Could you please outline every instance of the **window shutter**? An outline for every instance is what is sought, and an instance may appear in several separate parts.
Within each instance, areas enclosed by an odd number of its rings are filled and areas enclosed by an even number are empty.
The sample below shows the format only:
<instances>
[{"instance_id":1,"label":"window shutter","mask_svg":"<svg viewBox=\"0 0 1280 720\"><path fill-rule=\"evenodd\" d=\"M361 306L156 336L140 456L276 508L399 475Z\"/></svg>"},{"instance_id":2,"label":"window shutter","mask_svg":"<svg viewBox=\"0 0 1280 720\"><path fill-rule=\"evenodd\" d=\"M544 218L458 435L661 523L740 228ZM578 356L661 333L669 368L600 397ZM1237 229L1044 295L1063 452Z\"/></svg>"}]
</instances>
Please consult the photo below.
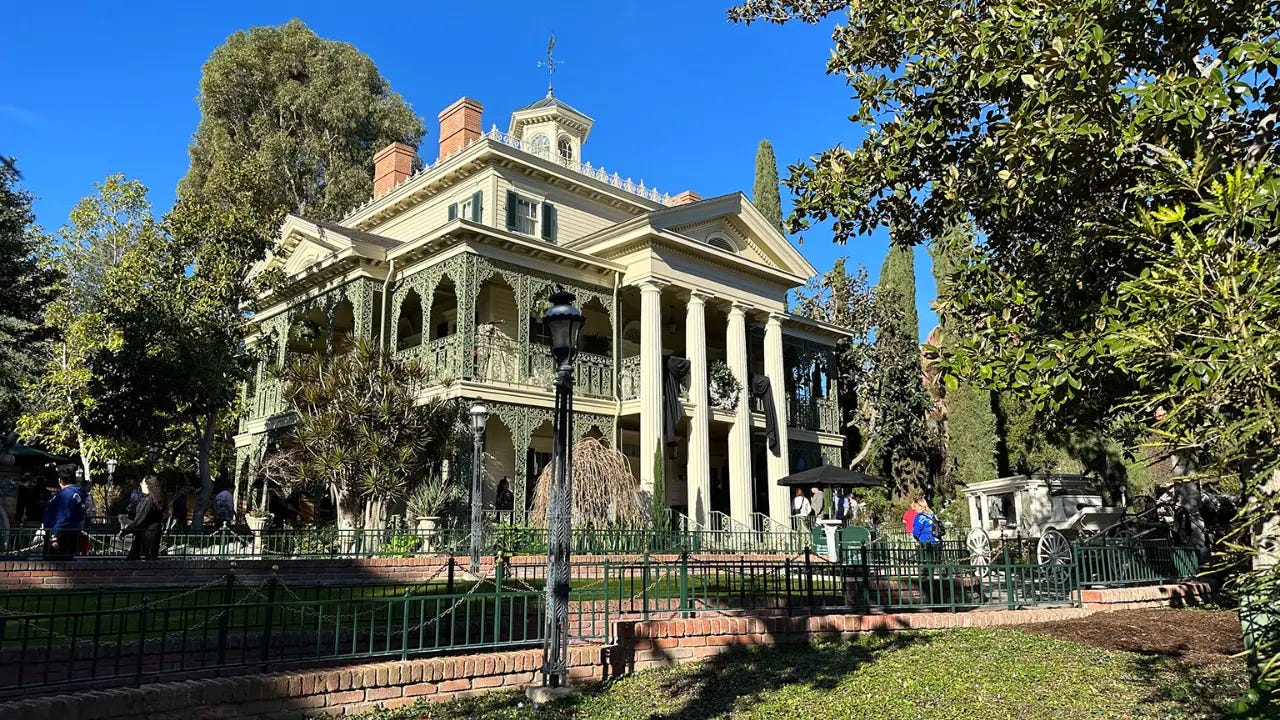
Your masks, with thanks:
<instances>
[{"instance_id":1,"label":"window shutter","mask_svg":"<svg viewBox=\"0 0 1280 720\"><path fill-rule=\"evenodd\" d=\"M452 221L453 220L457 219L458 211L458 203L453 203L448 206L448 220Z\"/></svg>"},{"instance_id":2,"label":"window shutter","mask_svg":"<svg viewBox=\"0 0 1280 720\"><path fill-rule=\"evenodd\" d=\"M482 191L478 191L473 194L471 200L471 219L473 222L480 223L482 222Z\"/></svg>"},{"instance_id":3,"label":"window shutter","mask_svg":"<svg viewBox=\"0 0 1280 720\"><path fill-rule=\"evenodd\" d=\"M506 228L513 231L517 229L517 208L518 194L513 191L507 191L506 219Z\"/></svg>"},{"instance_id":4,"label":"window shutter","mask_svg":"<svg viewBox=\"0 0 1280 720\"><path fill-rule=\"evenodd\" d=\"M541 222L542 220L541 234L543 239L549 242L555 242L557 226L556 221L556 210L554 206L549 203L544 202L541 209L542 215Z\"/></svg>"}]
</instances>

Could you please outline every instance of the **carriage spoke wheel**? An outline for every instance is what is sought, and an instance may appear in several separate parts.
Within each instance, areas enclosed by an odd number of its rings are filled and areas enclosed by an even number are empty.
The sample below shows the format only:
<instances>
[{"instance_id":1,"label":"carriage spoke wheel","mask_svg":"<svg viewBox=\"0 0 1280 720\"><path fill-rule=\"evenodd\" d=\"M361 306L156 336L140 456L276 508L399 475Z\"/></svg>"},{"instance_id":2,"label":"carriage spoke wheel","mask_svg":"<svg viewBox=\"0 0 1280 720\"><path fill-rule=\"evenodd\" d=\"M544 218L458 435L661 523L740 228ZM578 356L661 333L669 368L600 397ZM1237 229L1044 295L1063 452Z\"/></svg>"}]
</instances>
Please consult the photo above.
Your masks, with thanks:
<instances>
[{"instance_id":1,"label":"carriage spoke wheel","mask_svg":"<svg viewBox=\"0 0 1280 720\"><path fill-rule=\"evenodd\" d=\"M1037 558L1040 565L1069 565L1072 561L1072 551L1070 543L1062 533L1053 529L1046 529L1037 543Z\"/></svg>"},{"instance_id":2,"label":"carriage spoke wheel","mask_svg":"<svg viewBox=\"0 0 1280 720\"><path fill-rule=\"evenodd\" d=\"M982 528L973 528L966 536L965 543L970 555L971 561L980 558L985 560L989 560L991 556L991 545L989 536Z\"/></svg>"}]
</instances>

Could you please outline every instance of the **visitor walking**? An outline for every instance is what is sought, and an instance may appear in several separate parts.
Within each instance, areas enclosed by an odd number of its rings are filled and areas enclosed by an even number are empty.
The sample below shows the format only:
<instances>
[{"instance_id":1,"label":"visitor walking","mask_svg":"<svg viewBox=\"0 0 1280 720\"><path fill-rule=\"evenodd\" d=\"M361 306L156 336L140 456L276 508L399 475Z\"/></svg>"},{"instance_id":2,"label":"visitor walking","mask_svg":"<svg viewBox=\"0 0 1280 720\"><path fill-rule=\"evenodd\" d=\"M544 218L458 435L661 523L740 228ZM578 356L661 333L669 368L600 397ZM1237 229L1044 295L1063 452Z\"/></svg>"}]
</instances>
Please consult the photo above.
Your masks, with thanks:
<instances>
[{"instance_id":1,"label":"visitor walking","mask_svg":"<svg viewBox=\"0 0 1280 720\"><path fill-rule=\"evenodd\" d=\"M802 519L799 521L808 525L811 521L813 510L811 502L805 495L803 489L797 488L795 492L795 496L793 500L793 517Z\"/></svg>"},{"instance_id":2,"label":"visitor walking","mask_svg":"<svg viewBox=\"0 0 1280 720\"><path fill-rule=\"evenodd\" d=\"M43 518L44 538L44 558L54 560L63 560L70 559L78 548L86 518L84 493L82 487L75 482L75 466L68 464L57 467L59 491L46 505Z\"/></svg>"},{"instance_id":3,"label":"visitor walking","mask_svg":"<svg viewBox=\"0 0 1280 720\"><path fill-rule=\"evenodd\" d=\"M128 554L128 560L140 560L144 555L147 560L155 560L159 553L161 533L163 525L163 513L157 500L159 493L158 479L153 475L148 475L143 481L140 490L140 497L133 513L127 523L122 525L119 536L132 535L134 539Z\"/></svg>"},{"instance_id":4,"label":"visitor walking","mask_svg":"<svg viewBox=\"0 0 1280 720\"><path fill-rule=\"evenodd\" d=\"M215 496L213 507L213 511L215 526L219 528L230 525L234 520L235 513L233 493L228 489L224 489Z\"/></svg>"},{"instance_id":5,"label":"visitor walking","mask_svg":"<svg viewBox=\"0 0 1280 720\"><path fill-rule=\"evenodd\" d=\"M188 528L188 519L187 496L185 489L180 487L173 497L171 505L170 526L174 532L184 533Z\"/></svg>"}]
</instances>

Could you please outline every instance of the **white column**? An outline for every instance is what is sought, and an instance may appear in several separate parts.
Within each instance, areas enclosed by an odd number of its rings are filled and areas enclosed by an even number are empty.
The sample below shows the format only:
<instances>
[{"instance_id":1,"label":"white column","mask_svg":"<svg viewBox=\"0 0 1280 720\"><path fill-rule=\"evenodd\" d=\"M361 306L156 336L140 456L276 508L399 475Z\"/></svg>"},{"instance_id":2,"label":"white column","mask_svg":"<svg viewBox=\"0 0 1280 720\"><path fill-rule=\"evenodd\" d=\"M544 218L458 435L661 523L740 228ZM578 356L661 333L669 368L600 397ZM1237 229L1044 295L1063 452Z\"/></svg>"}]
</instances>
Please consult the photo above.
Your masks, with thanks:
<instances>
[{"instance_id":1,"label":"white column","mask_svg":"<svg viewBox=\"0 0 1280 720\"><path fill-rule=\"evenodd\" d=\"M690 365L690 399L693 409L689 424L689 431L686 479L689 517L706 528L710 509L710 456L709 429L710 411L708 397L707 364L707 344L705 318L705 302L709 295L696 289L691 292L686 311L686 351Z\"/></svg>"},{"instance_id":2,"label":"white column","mask_svg":"<svg viewBox=\"0 0 1280 720\"><path fill-rule=\"evenodd\" d=\"M786 378L783 351L781 314L771 313L766 324L764 342L764 367L766 376L770 379L773 402L778 414L779 454L767 453L769 514L774 521L788 527L790 510L787 488L778 486L777 481L789 474L788 430L786 412Z\"/></svg>"},{"instance_id":3,"label":"white column","mask_svg":"<svg viewBox=\"0 0 1280 720\"><path fill-rule=\"evenodd\" d=\"M751 472L751 421L748 383L747 344L744 306L735 302L728 313L726 341L727 365L741 385L734 421L729 431L728 446L730 481L730 514L732 518L748 526L753 505L753 492Z\"/></svg>"},{"instance_id":4,"label":"white column","mask_svg":"<svg viewBox=\"0 0 1280 720\"><path fill-rule=\"evenodd\" d=\"M661 289L665 283L647 279L639 285L641 293L640 393L641 406L640 419L640 453L639 458L641 490L652 493L656 479L654 475L655 455L662 450L662 351L661 324Z\"/></svg>"}]
</instances>

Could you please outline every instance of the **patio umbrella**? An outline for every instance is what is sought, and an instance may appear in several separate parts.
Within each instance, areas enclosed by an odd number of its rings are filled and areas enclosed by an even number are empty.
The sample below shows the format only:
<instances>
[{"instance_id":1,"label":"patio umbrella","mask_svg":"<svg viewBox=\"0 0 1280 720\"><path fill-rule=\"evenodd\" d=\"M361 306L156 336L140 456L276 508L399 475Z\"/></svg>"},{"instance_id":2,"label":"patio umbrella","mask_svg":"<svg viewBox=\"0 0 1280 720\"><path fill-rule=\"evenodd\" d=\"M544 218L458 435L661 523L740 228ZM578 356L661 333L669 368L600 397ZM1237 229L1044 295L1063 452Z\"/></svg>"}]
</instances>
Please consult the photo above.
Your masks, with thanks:
<instances>
[{"instance_id":1,"label":"patio umbrella","mask_svg":"<svg viewBox=\"0 0 1280 720\"><path fill-rule=\"evenodd\" d=\"M884 481L860 472L830 465L823 465L786 476L778 480L778 486L821 487L880 487L884 485Z\"/></svg>"}]
</instances>

